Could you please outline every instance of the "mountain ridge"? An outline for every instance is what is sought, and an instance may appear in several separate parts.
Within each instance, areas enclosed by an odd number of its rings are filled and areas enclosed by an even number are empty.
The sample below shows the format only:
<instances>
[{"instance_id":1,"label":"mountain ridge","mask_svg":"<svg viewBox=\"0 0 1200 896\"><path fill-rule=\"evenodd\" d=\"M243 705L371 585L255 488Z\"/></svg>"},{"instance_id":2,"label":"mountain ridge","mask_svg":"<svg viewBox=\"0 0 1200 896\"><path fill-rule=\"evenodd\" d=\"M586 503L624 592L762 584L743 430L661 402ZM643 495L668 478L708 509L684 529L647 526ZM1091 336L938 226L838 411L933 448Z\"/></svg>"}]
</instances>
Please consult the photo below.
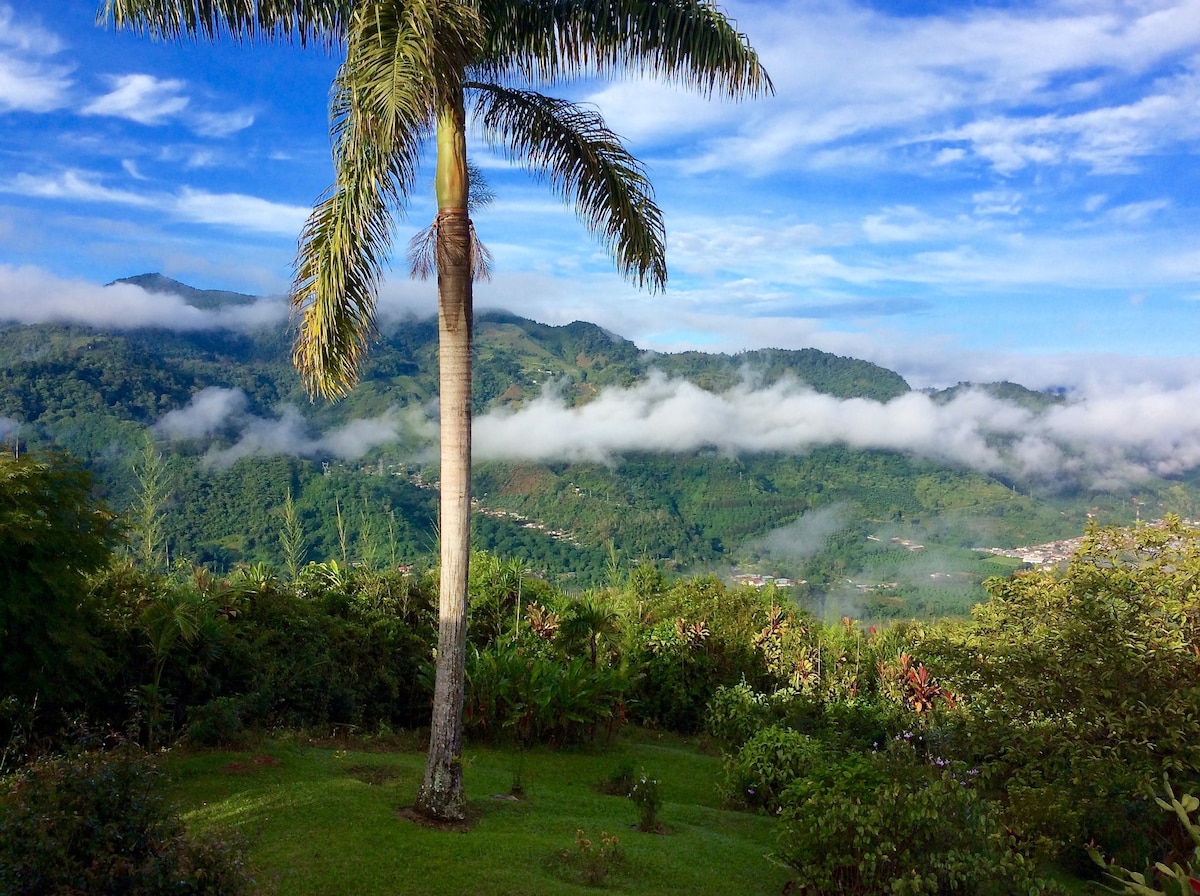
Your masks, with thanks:
<instances>
[{"instance_id":1,"label":"mountain ridge","mask_svg":"<svg viewBox=\"0 0 1200 896\"><path fill-rule=\"evenodd\" d=\"M436 540L436 507L428 484L436 480L436 455L426 435L437 386L437 332L432 318L387 327L366 359L359 387L339 403L310 402L291 366L287 332L108 330L63 323L0 327L0 416L20 423L20 439L33 447L66 448L96 470L111 502L119 508L131 505L139 487L134 469L149 435L168 458L176 493L165 514L173 553L221 568L244 562L280 562L277 530L281 501L291 492L309 527L310 559L342 558L346 539L382 557L381 538L394 538L391 554L426 555ZM980 546L1009 547L1079 534L1089 515L1121 522L1130 507L1127 494L1037 494L1032 485L897 451L821 443L796 450L762 448L741 453L720 447L728 433L714 424L712 440L683 450L618 448L601 460L478 461L475 492L490 514L476 516L476 547L525 558L536 570L582 585L602 580L615 553L626 565L642 559L672 569L727 569L736 563L807 581L808 597L826 607L864 599L859 586L897 581L907 584L869 598L878 613L921 614L946 603L949 588L960 606L981 595L979 580L1002 569L970 552ZM684 382L732 407L742 394L794 396L798 383L833 401L856 400L881 406L914 393L902 376L877 365L812 349L762 349L734 354L654 353L586 321L550 326L505 311L485 310L477 315L474 412L490 420L560 404L558 428L573 427L601 394L641 401L656 374L674 391ZM244 296L186 286L157 274L116 281L147 283L181 295ZM997 396L1035 406L1054 399L1012 384L994 384ZM1158 504L1192 484L1163 482L1138 493ZM646 408L649 429L670 427L660 402ZM337 458L355 438L364 446L354 461ZM169 417L189 436L168 439L162 422ZM922 553L895 547L892 538L926 546ZM948 403L968 387L961 385L941 396ZM572 541L551 538L551 530L570 532ZM966 578L931 579L950 569Z\"/></svg>"}]
</instances>

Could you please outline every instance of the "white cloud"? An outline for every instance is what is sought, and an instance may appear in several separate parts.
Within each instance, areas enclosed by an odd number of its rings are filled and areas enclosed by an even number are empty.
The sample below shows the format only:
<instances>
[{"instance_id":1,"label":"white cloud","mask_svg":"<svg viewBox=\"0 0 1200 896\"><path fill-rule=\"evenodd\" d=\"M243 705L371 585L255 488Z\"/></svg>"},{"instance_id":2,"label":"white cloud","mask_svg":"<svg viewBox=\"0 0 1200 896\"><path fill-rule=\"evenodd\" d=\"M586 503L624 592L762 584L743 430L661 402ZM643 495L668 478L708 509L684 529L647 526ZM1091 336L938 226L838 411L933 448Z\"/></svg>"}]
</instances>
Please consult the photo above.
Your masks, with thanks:
<instances>
[{"instance_id":1,"label":"white cloud","mask_svg":"<svg viewBox=\"0 0 1200 896\"><path fill-rule=\"evenodd\" d=\"M69 91L72 85L69 68L62 66L50 66L0 53L0 112L13 111L47 112L67 105Z\"/></svg>"},{"instance_id":2,"label":"white cloud","mask_svg":"<svg viewBox=\"0 0 1200 896\"><path fill-rule=\"evenodd\" d=\"M46 58L58 54L63 46L57 35L39 26L23 21L18 21L11 6L0 4L0 113L7 111L47 112L66 105L72 84L69 66L47 62Z\"/></svg>"},{"instance_id":3,"label":"white cloud","mask_svg":"<svg viewBox=\"0 0 1200 896\"><path fill-rule=\"evenodd\" d=\"M1078 163L1099 171L1126 171L1144 155L1197 137L1194 61L1200 56L1200 4L1195 0L1142 4L1116 2L1028 4L1007 7L971 6L942 15L894 16L877 8L836 0L816 5L794 1L776 4L753 4L738 10L739 26L751 35L778 90L775 97L738 106L703 102L664 85L634 81L605 85L589 94L616 130L641 145L672 145L680 137L691 137L690 170L748 170L762 172L799 166L873 164L889 157L893 165L945 167L982 160L1004 174L1026 167ZM1169 65L1182 73L1150 83L1146 73ZM928 155L911 156L910 150L923 148Z\"/></svg>"},{"instance_id":4,"label":"white cloud","mask_svg":"<svg viewBox=\"0 0 1200 896\"><path fill-rule=\"evenodd\" d=\"M946 228L942 222L936 221L917 209L910 206L899 206L885 209L879 214L867 216L863 223L863 230L869 242L878 243L908 242L925 240L943 235Z\"/></svg>"},{"instance_id":5,"label":"white cloud","mask_svg":"<svg viewBox=\"0 0 1200 896\"><path fill-rule=\"evenodd\" d=\"M298 236L310 212L310 208L283 204L241 194L217 194L185 187L174 200L171 210L180 219L215 225L226 225L253 231L290 236Z\"/></svg>"},{"instance_id":6,"label":"white cloud","mask_svg":"<svg viewBox=\"0 0 1200 896\"><path fill-rule=\"evenodd\" d=\"M155 431L173 440L208 440L214 437L227 437L233 444L210 446L204 458L209 465L224 468L245 457L267 455L326 457L354 460L376 447L397 441L404 431L428 441L434 431L423 413L416 408L403 412L394 409L377 418L355 420L320 434L314 434L311 425L297 408L287 404L279 406L276 417L262 417L247 411L248 397L239 389L211 387L197 392L186 406L167 413L154 427Z\"/></svg>"},{"instance_id":7,"label":"white cloud","mask_svg":"<svg viewBox=\"0 0 1200 896\"><path fill-rule=\"evenodd\" d=\"M91 172L69 169L56 176L42 176L20 173L7 183L0 183L0 191L28 196L59 200L110 203L151 208L155 203L153 199L141 194L111 188L101 185L99 176Z\"/></svg>"},{"instance_id":8,"label":"white cloud","mask_svg":"<svg viewBox=\"0 0 1200 896\"><path fill-rule=\"evenodd\" d=\"M17 420L0 414L0 440L8 440L17 433L22 424Z\"/></svg>"},{"instance_id":9,"label":"white cloud","mask_svg":"<svg viewBox=\"0 0 1200 896\"><path fill-rule=\"evenodd\" d=\"M157 328L179 331L227 330L243 332L286 326L288 311L285 299L263 298L253 303L203 311L188 305L178 296L148 292L129 283L103 287L81 281L61 279L38 268L0 265L0 321L30 324L65 322L112 329Z\"/></svg>"},{"instance_id":10,"label":"white cloud","mask_svg":"<svg viewBox=\"0 0 1200 896\"><path fill-rule=\"evenodd\" d=\"M123 118L145 125L159 125L181 113L188 106L189 98L180 95L186 83L176 79L162 79L146 74L128 74L108 77L113 90L89 103L81 109L83 115L108 116Z\"/></svg>"},{"instance_id":11,"label":"white cloud","mask_svg":"<svg viewBox=\"0 0 1200 896\"><path fill-rule=\"evenodd\" d=\"M254 113L246 109L223 113L208 112L194 114L191 127L199 134L210 137L225 137L250 127L255 121Z\"/></svg>"},{"instance_id":12,"label":"white cloud","mask_svg":"<svg viewBox=\"0 0 1200 896\"><path fill-rule=\"evenodd\" d=\"M183 186L177 194L159 193L141 193L105 187L96 173L71 169L54 176L42 176L20 173L6 183L0 182L0 192L60 200L107 203L153 209L179 220L291 237L298 236L310 212L310 208L279 203L257 197L233 193L215 193Z\"/></svg>"},{"instance_id":13,"label":"white cloud","mask_svg":"<svg viewBox=\"0 0 1200 896\"><path fill-rule=\"evenodd\" d=\"M161 434L175 440L185 440L205 438L221 431L234 421L242 421L249 400L241 389L210 387L197 392L185 407L168 412L155 424L154 429Z\"/></svg>"},{"instance_id":14,"label":"white cloud","mask_svg":"<svg viewBox=\"0 0 1200 896\"><path fill-rule=\"evenodd\" d=\"M708 393L685 381L654 374L645 382L626 389L609 388L583 407L568 407L552 389L519 410L494 410L475 421L475 455L481 459L612 462L630 451L686 452L708 447L732 454L775 452L802 453L817 445L842 444L856 448L902 451L987 472L1049 483L1078 482L1102 488L1141 481L1151 476L1176 474L1200 466L1200 421L1191 411L1200 400L1200 382L1173 389L1130 385L1117 392L1085 395L1039 412L1003 401L979 389L968 389L944 404L916 391L885 403L863 399L836 399L787 379L764 389L747 382L723 395Z\"/></svg>"},{"instance_id":15,"label":"white cloud","mask_svg":"<svg viewBox=\"0 0 1200 896\"><path fill-rule=\"evenodd\" d=\"M27 22L17 22L13 9L10 4L0 4L0 47L38 55L52 55L62 50L62 43L56 34L38 25Z\"/></svg>"}]
</instances>

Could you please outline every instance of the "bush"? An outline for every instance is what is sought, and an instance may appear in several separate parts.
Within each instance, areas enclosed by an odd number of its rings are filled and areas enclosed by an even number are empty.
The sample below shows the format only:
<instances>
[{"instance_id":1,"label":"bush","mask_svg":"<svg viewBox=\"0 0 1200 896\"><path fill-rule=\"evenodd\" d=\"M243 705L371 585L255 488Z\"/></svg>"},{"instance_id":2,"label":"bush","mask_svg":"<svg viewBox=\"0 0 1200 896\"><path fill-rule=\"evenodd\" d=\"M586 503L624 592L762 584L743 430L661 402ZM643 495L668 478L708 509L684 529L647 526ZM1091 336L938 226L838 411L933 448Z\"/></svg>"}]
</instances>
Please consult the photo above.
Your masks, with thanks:
<instances>
[{"instance_id":1,"label":"bush","mask_svg":"<svg viewBox=\"0 0 1200 896\"><path fill-rule=\"evenodd\" d=\"M633 783L629 793L629 797L636 807L639 819L638 829L643 832L655 832L659 829L658 816L663 801L661 793L660 782L655 778L649 777L643 772Z\"/></svg>"},{"instance_id":2,"label":"bush","mask_svg":"<svg viewBox=\"0 0 1200 896\"><path fill-rule=\"evenodd\" d=\"M738 685L718 687L708 702L705 713L705 731L727 749L738 749L757 732L771 724L773 714L771 704L766 695L756 692L743 679Z\"/></svg>"},{"instance_id":3,"label":"bush","mask_svg":"<svg viewBox=\"0 0 1200 896\"><path fill-rule=\"evenodd\" d=\"M593 742L601 733L608 734L624 720L624 702L629 680L623 668L614 667L593 667L583 655L563 660L541 654L535 645L519 644L495 644L482 651L475 650L467 656L464 726L470 734L494 741L512 738L521 744L544 743L561 744Z\"/></svg>"},{"instance_id":4,"label":"bush","mask_svg":"<svg viewBox=\"0 0 1200 896\"><path fill-rule=\"evenodd\" d=\"M1020 819L1025 834L1059 841L1067 858L1088 864L1079 843L1124 841L1120 860L1137 862L1162 823L1141 790L1167 770L1181 781L1200 777L1200 625L1200 595L1194 584L1200 573L1200 533L1169 517L1165 524L1128 530L1092 529L1066 571L1032 571L986 582L991 600L973 609L974 623L945 630L922 645L948 685L960 697L967 717L961 731L962 752L983 769L989 789L1017 795L1036 810Z\"/></svg>"},{"instance_id":5,"label":"bush","mask_svg":"<svg viewBox=\"0 0 1200 896\"><path fill-rule=\"evenodd\" d=\"M727 759L725 765L726 779L723 794L727 802L744 805L776 814L781 806L780 798L787 787L823 762L823 748L819 743L789 728L771 726L760 731L748 740L735 755Z\"/></svg>"},{"instance_id":6,"label":"bush","mask_svg":"<svg viewBox=\"0 0 1200 896\"><path fill-rule=\"evenodd\" d=\"M109 896L175 896L240 894L253 892L254 878L244 862L242 847L228 845L217 839L187 836L179 819L166 810L158 793L160 773L144 756L127 748L108 753L87 753L67 759L43 760L8 780L0 798L0 891L11 896L94 893Z\"/></svg>"},{"instance_id":7,"label":"bush","mask_svg":"<svg viewBox=\"0 0 1200 896\"><path fill-rule=\"evenodd\" d=\"M995 822L994 807L949 772L937 773L887 758L852 754L852 763L831 763L818 777L798 781L781 796L784 831L780 836L778 856L798 873L800 892L813 896L865 896L884 893L899 896L971 896L994 893L1048 893L1050 887L1033 876L1032 863L1015 849Z\"/></svg>"}]
</instances>

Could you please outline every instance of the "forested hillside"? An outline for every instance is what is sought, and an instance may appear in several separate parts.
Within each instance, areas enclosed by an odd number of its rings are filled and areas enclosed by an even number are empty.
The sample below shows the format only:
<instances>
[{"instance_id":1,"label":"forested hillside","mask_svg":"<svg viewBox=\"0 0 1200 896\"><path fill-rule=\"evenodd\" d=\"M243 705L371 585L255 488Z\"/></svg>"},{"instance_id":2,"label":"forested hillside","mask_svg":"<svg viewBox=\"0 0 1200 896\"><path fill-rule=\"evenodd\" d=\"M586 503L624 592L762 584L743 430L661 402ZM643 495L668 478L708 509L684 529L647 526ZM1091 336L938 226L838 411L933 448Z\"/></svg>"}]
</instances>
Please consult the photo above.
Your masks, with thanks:
<instances>
[{"instance_id":1,"label":"forested hillside","mask_svg":"<svg viewBox=\"0 0 1200 896\"><path fill-rule=\"evenodd\" d=\"M341 559L378 564L427 564L435 538L436 453L431 449L436 403L436 328L433 320L385 321L358 388L339 404L309 402L291 366L287 327L99 330L67 323L0 327L0 422L22 449L64 449L98 471L108 502L118 510L134 508L146 486L140 464L148 438L164 458L161 510L165 552L222 569L242 563L282 564L285 503L291 494L307 560ZM723 449L715 424L710 447L608 449L598 456L482 459L476 473L477 547L520 558L547 577L578 588L598 583L615 568L647 561L666 571L753 571L807 581L792 592L815 607L878 616L959 612L983 594L978 583L1005 566L971 549L1035 543L1080 534L1090 513L1104 521L1127 521L1135 511L1130 492L1044 488L905 453L828 443L800 451ZM811 349L750 351L735 355L649 352L590 323L551 327L498 311L477 316L476 414L532 407L549 395L569 413L612 393L658 384L689 383L708 394L793 383L826 397L885 403L912 393L902 377L876 365ZM254 307L255 296L190 288L156 274L125 281L207 312ZM1186 480L1139 485L1143 507L1187 513L1197 491ZM1061 400L1009 383L986 387L999 399L1035 409ZM947 404L968 387L960 386L934 396Z\"/></svg>"}]
</instances>

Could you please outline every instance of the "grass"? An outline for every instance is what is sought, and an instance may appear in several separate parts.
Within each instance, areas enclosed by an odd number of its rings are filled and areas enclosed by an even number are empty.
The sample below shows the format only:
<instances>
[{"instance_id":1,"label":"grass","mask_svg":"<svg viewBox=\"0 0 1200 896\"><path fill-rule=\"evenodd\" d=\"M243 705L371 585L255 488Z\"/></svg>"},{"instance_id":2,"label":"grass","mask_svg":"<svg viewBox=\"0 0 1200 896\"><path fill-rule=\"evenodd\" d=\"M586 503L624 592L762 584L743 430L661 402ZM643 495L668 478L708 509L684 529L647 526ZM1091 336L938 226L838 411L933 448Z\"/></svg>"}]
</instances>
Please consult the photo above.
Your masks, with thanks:
<instances>
[{"instance_id":1,"label":"grass","mask_svg":"<svg viewBox=\"0 0 1200 896\"><path fill-rule=\"evenodd\" d=\"M410 748L384 752L280 739L248 752L209 752L173 755L166 764L174 779L173 795L188 824L198 829L236 829L250 841L250 859L288 896L440 894L569 894L590 892L574 862L578 829L598 843L603 831L618 836L623 857L598 886L606 892L737 896L779 893L791 875L768 859L777 832L773 819L722 809L715 787L722 775L720 759L675 736L633 731L602 752L535 749L523 754L501 749L469 748L464 753L464 779L476 825L468 834L431 830L401 818L397 810L411 803L424 767L424 752ZM610 778L623 761L660 779L664 801L660 815L666 834L636 832L637 811L629 799L601 794L595 785ZM508 794L518 773L526 795L519 801L497 798Z\"/></svg>"}]
</instances>

